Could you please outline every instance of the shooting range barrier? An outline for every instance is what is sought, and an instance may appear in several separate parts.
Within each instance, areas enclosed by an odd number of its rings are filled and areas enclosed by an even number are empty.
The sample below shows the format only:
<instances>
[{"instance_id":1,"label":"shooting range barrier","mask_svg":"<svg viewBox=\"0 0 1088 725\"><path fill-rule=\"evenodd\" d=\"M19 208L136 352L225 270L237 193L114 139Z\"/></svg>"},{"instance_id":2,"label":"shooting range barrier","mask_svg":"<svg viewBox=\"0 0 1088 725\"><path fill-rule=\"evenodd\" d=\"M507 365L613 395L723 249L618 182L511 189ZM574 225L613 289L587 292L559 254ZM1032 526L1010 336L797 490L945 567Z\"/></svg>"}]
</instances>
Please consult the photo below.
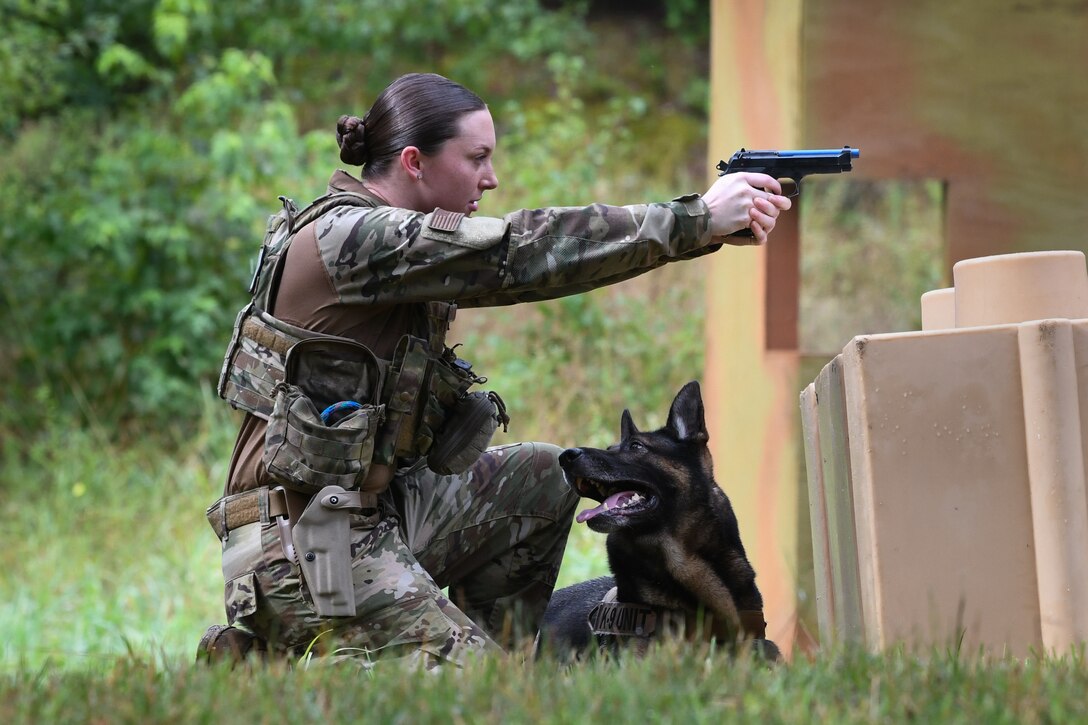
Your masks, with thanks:
<instances>
[{"instance_id":1,"label":"shooting range barrier","mask_svg":"<svg viewBox=\"0 0 1088 725\"><path fill-rule=\"evenodd\" d=\"M1088 252L1088 206L1082 200L1088 181L1088 42L1088 14L1079 0L1027 0L859 3L855 0L711 0L711 89L707 179L713 179L713 164L739 149L803 149L849 145L862 149L848 183L939 182L942 186L939 226L942 280L931 287L951 285L952 267L960 261L1013 253L1074 249ZM801 316L803 249L839 244L837 236L809 237L798 222L812 198L803 191L792 211L781 216L769 245L724 251L707 257L706 364L702 380L716 478L731 497L763 597L769 634L790 658L793 651L812 652L831 643L816 633L820 629L815 570L797 395L853 334L917 329L917 325L852 326L828 348L804 349L811 331ZM965 646L980 639L998 643L997 629L1008 628L1013 648L1045 640L1038 599L979 603L974 596L1006 591L995 582L978 589L965 588ZM937 522L904 515L913 538L908 551L877 550L881 558L869 563L882 578L895 565L892 554L918 561L943 577L987 577L992 572L981 563L1000 553L972 529L963 533L962 546L984 549L966 568L927 536L951 537ZM943 504L979 499L994 507L1005 507L1001 482L969 469L961 481L942 471L939 478L911 480L921 497L940 494ZM1016 503L1019 529L1004 534L1019 543L1022 568L1008 577L1038 578L1035 528L1029 527L1030 497L1022 488ZM967 328L940 334L919 341L868 337L871 356L932 345L935 352L962 344ZM876 360L843 358L837 364L861 366L850 374L871 396L886 396L891 388L875 383ZM895 404L909 411L940 395L926 387L906 388L918 371L906 370ZM927 637L953 636L958 601L950 610L942 600L931 607L952 621L922 619ZM977 427L958 441L974 457ZM953 427L938 440L932 418L927 432L947 447ZM949 363L948 375L968 389L962 373ZM1008 609L1008 627L992 618L999 607ZM874 486L893 487L891 481L873 476ZM1083 334L1079 322L1069 332L1077 342ZM995 456L1015 458L998 444ZM984 443L998 431L985 430L980 437ZM892 607L890 588L881 606ZM1008 446L1009 429L998 439ZM1026 448L1017 463L1026 467ZM966 284L956 280L957 296Z\"/></svg>"},{"instance_id":2,"label":"shooting range barrier","mask_svg":"<svg viewBox=\"0 0 1088 725\"><path fill-rule=\"evenodd\" d=\"M1054 251L1002 255L963 260L953 267L954 287L922 295L923 331L858 336L851 340L800 395L821 644L852 642L877 650L897 643L926 648L936 646L1021 656L1034 650L1061 653L1088 641L1088 497L1086 491L1088 412L1088 272L1082 251Z\"/></svg>"}]
</instances>

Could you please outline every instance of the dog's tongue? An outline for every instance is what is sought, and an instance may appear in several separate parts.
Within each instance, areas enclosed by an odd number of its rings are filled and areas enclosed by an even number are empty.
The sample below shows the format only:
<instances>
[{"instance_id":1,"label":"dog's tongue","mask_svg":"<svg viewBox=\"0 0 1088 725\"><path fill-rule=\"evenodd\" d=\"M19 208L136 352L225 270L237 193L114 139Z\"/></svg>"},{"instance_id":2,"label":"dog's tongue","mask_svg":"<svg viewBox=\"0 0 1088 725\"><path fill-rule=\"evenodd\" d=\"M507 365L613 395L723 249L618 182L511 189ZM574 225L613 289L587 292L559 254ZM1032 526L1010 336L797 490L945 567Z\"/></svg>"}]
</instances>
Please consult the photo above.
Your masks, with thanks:
<instances>
[{"instance_id":1,"label":"dog's tongue","mask_svg":"<svg viewBox=\"0 0 1088 725\"><path fill-rule=\"evenodd\" d=\"M622 505L636 494L632 491L624 491L612 495L597 507L583 511L577 515L576 520L579 523L583 523L599 514Z\"/></svg>"}]
</instances>

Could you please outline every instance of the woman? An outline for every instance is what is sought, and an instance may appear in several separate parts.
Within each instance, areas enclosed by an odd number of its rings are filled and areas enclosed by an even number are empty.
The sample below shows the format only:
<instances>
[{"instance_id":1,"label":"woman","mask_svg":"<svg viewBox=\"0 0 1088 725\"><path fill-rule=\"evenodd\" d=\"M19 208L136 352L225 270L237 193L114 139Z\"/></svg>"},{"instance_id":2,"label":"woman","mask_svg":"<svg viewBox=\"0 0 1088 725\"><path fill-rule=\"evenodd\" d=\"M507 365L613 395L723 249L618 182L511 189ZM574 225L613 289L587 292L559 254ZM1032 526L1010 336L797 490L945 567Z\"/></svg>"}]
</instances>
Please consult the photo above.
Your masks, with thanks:
<instances>
[{"instance_id":1,"label":"woman","mask_svg":"<svg viewBox=\"0 0 1088 725\"><path fill-rule=\"evenodd\" d=\"M504 416L499 397L467 394L467 384L479 380L443 343L453 306L501 305L558 297L621 281L672 261L712 252L731 233L750 228L756 243L764 243L780 211L791 207L776 179L756 173L720 177L705 195L635 207L554 208L518 211L501 219L473 217L485 192L499 185L491 162L497 143L491 114L476 94L436 74L410 74L389 85L363 119L345 116L337 124L342 162L362 166L362 180L337 170L325 198L270 232L268 254L255 283L255 303L241 312L226 363L220 394L247 412L233 454L224 498L208 509L208 518L224 543L223 566L230 628L212 627L200 647L206 654L250 644L242 626L278 652L299 652L319 637L335 641L339 656L414 655L429 664L462 660L467 653L500 649L498 642L534 632L554 585L577 499L557 466L558 447L530 442L487 449L476 461L436 461L436 450L472 451L457 438L465 401L485 407L493 423ZM379 360L363 378L381 382L365 392L331 393L324 401L347 400L353 413L371 413L363 447L375 450L343 488L362 491L350 514L350 576L339 587L320 584L308 543L308 520L331 491L291 478L292 465L276 466L284 414L287 383L305 385L323 377L302 361L296 341L312 336L360 351L359 361ZM452 376L455 395L443 395L440 378Z\"/></svg>"}]
</instances>

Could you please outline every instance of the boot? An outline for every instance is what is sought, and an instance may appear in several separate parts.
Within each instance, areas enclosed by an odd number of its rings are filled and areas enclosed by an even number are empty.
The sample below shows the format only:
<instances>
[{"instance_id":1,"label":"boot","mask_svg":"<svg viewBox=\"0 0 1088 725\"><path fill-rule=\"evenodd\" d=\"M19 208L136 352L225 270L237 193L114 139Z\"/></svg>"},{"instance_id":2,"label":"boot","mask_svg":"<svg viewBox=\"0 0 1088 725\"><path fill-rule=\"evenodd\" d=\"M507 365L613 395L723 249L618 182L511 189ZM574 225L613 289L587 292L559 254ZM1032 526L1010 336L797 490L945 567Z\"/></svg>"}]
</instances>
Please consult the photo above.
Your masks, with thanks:
<instances>
[{"instance_id":1,"label":"boot","mask_svg":"<svg viewBox=\"0 0 1088 725\"><path fill-rule=\"evenodd\" d=\"M267 644L255 635L233 626L223 625L212 625L207 629L198 646L195 660L199 664L214 664L227 661L237 664L244 662L251 655L259 659L264 659L267 653Z\"/></svg>"}]
</instances>

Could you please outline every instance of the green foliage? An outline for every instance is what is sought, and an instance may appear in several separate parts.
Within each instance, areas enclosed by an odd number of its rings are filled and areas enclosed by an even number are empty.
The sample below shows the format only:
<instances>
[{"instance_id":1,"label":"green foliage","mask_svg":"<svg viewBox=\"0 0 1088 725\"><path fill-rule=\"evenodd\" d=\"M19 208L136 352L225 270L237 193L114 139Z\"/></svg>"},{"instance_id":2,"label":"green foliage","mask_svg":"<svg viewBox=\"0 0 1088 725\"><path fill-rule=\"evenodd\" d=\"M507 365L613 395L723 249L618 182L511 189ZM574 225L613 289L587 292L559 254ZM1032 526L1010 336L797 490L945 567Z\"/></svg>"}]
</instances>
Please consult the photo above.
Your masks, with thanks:
<instances>
[{"instance_id":1,"label":"green foliage","mask_svg":"<svg viewBox=\"0 0 1088 725\"><path fill-rule=\"evenodd\" d=\"M666 15L665 20L666 26L676 33L688 43L695 45L704 45L709 42L710 32L710 25L707 21L709 14L709 0L668 0L664 3Z\"/></svg>"},{"instance_id":2,"label":"green foliage","mask_svg":"<svg viewBox=\"0 0 1088 725\"><path fill-rule=\"evenodd\" d=\"M561 52L587 40L578 3L546 11L536 4L480 0L440 1L284 2L210 3L205 0L164 0L160 2L17 2L0 18L0 135L9 137L7 163L0 170L0 278L5 279L0 315L5 344L0 355L0 427L16 430L30 407L109 426L194 419L200 387L214 382L234 314L241 304L264 219L282 192L304 202L320 193L337 156L329 125L346 108L361 111L394 75L409 69L435 69L511 102L510 185L590 201L601 191L601 160L618 156L624 135L608 135L637 104L621 92L594 133L576 94L580 57ZM545 116L556 124L528 129L527 115L555 86L559 92ZM587 132L598 138L591 162L567 166L567 178L558 163L579 155ZM534 146L542 136L568 145L543 165ZM494 73L496 66L523 68L518 75ZM529 205L511 200L507 208Z\"/></svg>"}]
</instances>

